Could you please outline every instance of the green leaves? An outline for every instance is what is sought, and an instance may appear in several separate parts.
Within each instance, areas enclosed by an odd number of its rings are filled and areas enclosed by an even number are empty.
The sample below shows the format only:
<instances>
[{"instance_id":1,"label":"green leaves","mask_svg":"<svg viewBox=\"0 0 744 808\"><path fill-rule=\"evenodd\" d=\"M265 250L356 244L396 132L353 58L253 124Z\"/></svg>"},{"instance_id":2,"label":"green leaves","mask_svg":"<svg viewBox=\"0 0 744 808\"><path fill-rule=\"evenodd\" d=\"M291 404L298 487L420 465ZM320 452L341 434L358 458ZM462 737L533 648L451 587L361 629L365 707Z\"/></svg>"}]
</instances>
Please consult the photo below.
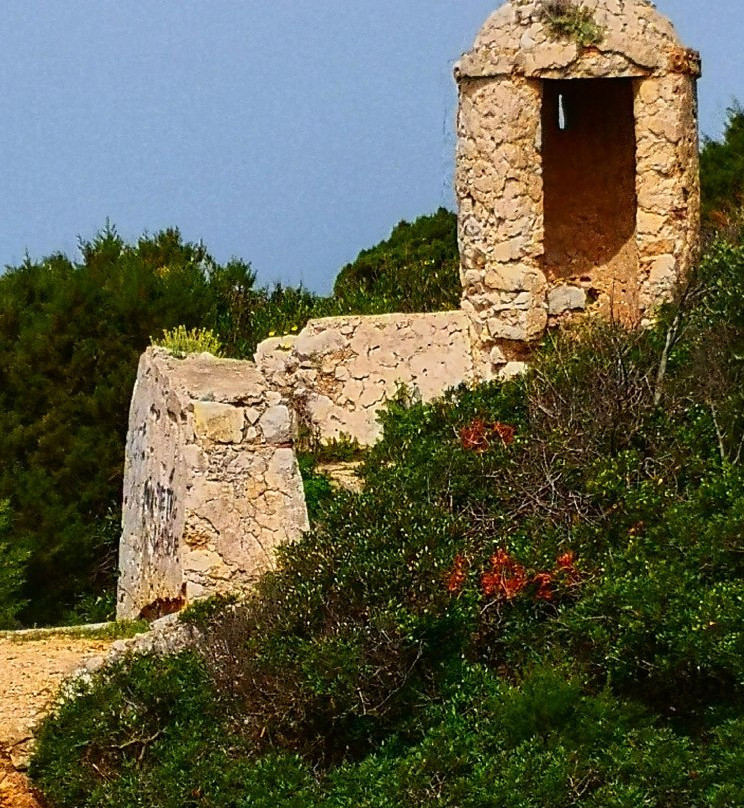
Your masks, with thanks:
<instances>
[{"instance_id":1,"label":"green leaves","mask_svg":"<svg viewBox=\"0 0 744 808\"><path fill-rule=\"evenodd\" d=\"M458 306L462 291L459 280L459 256L457 242L457 219L454 213L441 207L434 215L419 217L413 224L403 221L396 226L389 239L368 250L363 250L354 262L341 269L334 286L332 313L377 314L391 312L427 312L453 309Z\"/></svg>"},{"instance_id":2,"label":"green leaves","mask_svg":"<svg viewBox=\"0 0 744 808\"><path fill-rule=\"evenodd\" d=\"M723 250L714 261L666 373L663 410L654 403L654 385L665 328L640 333L598 322L550 340L524 379L455 390L426 406L402 392L383 415L384 439L364 455L362 492L330 491L306 463L307 480L316 504L312 531L300 542L282 549L277 570L264 577L246 603L202 608L209 641L180 673L167 661L134 662L101 679L48 723L36 770L62 807L214 805L393 806L605 808L738 806L742 749L737 737L744 700L744 472L738 463L720 458L710 404L727 411L744 389L736 367L718 366L726 384L696 386L696 346L709 346L723 324L739 340L736 298L714 282L716 260L727 273L736 254ZM90 760L106 772L105 788L96 778Z\"/></svg>"},{"instance_id":3,"label":"green leaves","mask_svg":"<svg viewBox=\"0 0 744 808\"><path fill-rule=\"evenodd\" d=\"M738 104L734 104L728 111L723 141L705 140L701 153L701 186L703 206L703 220L708 229L733 233L741 223L742 207L744 203L744 111Z\"/></svg>"},{"instance_id":4,"label":"green leaves","mask_svg":"<svg viewBox=\"0 0 744 808\"><path fill-rule=\"evenodd\" d=\"M207 352L219 358L222 354L222 346L214 332L209 329L200 329L196 328L189 330L182 325L170 330L163 330L161 338L151 338L152 344L166 349L178 357L182 358L190 353L198 353Z\"/></svg>"},{"instance_id":5,"label":"green leaves","mask_svg":"<svg viewBox=\"0 0 744 808\"><path fill-rule=\"evenodd\" d=\"M230 357L251 358L258 342L270 336L298 332L309 318L334 314L451 308L459 301L455 215L444 210L411 224L400 223L389 240L362 254L359 260L342 271L335 297L323 298L301 288L255 288L255 274L247 263L235 259L220 267L201 244L184 243L178 230L168 229L127 245L109 224L93 240L80 242L80 257L76 262L60 254L9 269L0 279L0 498L8 499L15 514L7 545L16 548L6 567L24 571L13 575L14 592L21 577L25 582L16 602L27 602L19 616L26 623L56 623L102 614L95 601L110 603L116 564L117 530L110 530L110 515L119 513L128 409L139 356L153 336L169 331L169 343L177 350L219 348ZM329 494L321 479L308 482L313 499L321 500ZM206 331L215 338L205 343Z\"/></svg>"},{"instance_id":6,"label":"green leaves","mask_svg":"<svg viewBox=\"0 0 744 808\"><path fill-rule=\"evenodd\" d=\"M21 593L25 582L26 566L29 555L28 550L12 538L10 529L12 518L8 501L0 501L0 630L16 628L17 615L26 604Z\"/></svg>"},{"instance_id":7,"label":"green leaves","mask_svg":"<svg viewBox=\"0 0 744 808\"><path fill-rule=\"evenodd\" d=\"M29 623L58 623L82 599L90 599L113 587L118 529L109 530L109 514L119 509L128 408L139 355L148 346L150 334L184 323L193 327L207 319L213 304L207 272L212 262L203 247L184 243L176 229L143 237L130 247L109 227L89 242L81 242L79 263L58 255L8 270L0 279L0 495L9 499L15 515L8 539L16 546L29 549L22 618Z\"/></svg>"}]
</instances>

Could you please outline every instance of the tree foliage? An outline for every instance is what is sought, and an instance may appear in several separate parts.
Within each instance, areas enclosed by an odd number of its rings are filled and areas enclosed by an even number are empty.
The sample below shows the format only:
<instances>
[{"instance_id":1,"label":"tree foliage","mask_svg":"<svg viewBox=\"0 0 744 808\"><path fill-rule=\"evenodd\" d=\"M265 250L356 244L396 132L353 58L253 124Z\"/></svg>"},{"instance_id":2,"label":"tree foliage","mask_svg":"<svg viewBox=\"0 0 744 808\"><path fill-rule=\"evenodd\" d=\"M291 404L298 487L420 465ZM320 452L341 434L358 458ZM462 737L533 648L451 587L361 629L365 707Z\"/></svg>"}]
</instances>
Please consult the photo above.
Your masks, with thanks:
<instances>
[{"instance_id":1,"label":"tree foliage","mask_svg":"<svg viewBox=\"0 0 744 808\"><path fill-rule=\"evenodd\" d=\"M704 142L701 152L701 180L703 221L707 228L717 230L725 229L741 224L742 211L744 204L744 110L737 104L729 109L723 139L719 141L707 138Z\"/></svg>"},{"instance_id":2,"label":"tree foliage","mask_svg":"<svg viewBox=\"0 0 744 808\"><path fill-rule=\"evenodd\" d=\"M7 501L0 501L0 630L15 628L18 614L25 604L21 594L24 582L25 569L28 553L26 549L11 537L10 530L12 518Z\"/></svg>"},{"instance_id":3,"label":"tree foliage","mask_svg":"<svg viewBox=\"0 0 744 808\"><path fill-rule=\"evenodd\" d=\"M457 308L462 291L459 279L459 256L457 240L457 219L454 213L441 207L434 215L420 217L413 223L402 221L394 229L390 237L373 248L362 251L354 262L341 269L334 286L334 300L339 313L427 312Z\"/></svg>"},{"instance_id":4,"label":"tree foliage","mask_svg":"<svg viewBox=\"0 0 744 808\"><path fill-rule=\"evenodd\" d=\"M203 622L209 639L197 652L164 660L132 658L82 684L44 725L32 774L58 808L222 806L439 806L736 808L743 804L744 514L744 245L720 240L712 246L681 306L664 313L656 328L637 332L598 322L548 340L525 379L455 391L426 406L401 394L384 415L384 438L365 460L361 493L335 493L306 460L314 528L301 543L283 550L278 567L243 605L206 604L189 617ZM453 308L459 297L455 216L443 211L407 224L342 270L330 299L299 289L257 289L250 267L237 261L221 267L170 232L128 247L110 232L84 247L79 265L58 256L19 268L0 281L0 418L0 496L11 497L15 528L0 527L0 545L17 553L0 585L12 619L23 596L34 595L28 615L43 614L110 579L110 565L95 566L112 540L101 514L115 514L126 405L137 355L150 335L179 324L212 329L231 356L247 357L268 334L297 331L314 315ZM705 222L737 239L743 187L744 115L732 109L722 143L706 142L702 156ZM29 586L19 594L25 548L30 548ZM59 569L71 580L60 582L40 588Z\"/></svg>"},{"instance_id":5,"label":"tree foliage","mask_svg":"<svg viewBox=\"0 0 744 808\"><path fill-rule=\"evenodd\" d=\"M13 513L12 542L29 550L25 595L30 601L22 616L27 622L55 622L82 597L111 587L114 575L117 522L121 492L123 451L129 404L138 358L152 335L181 324L193 327L208 321L216 300L209 283L210 258L202 246L184 243L175 229L142 238L134 245L127 245L110 227L91 241L80 243L81 260L75 262L60 254L9 269L0 279L0 495L10 500Z\"/></svg>"}]
</instances>

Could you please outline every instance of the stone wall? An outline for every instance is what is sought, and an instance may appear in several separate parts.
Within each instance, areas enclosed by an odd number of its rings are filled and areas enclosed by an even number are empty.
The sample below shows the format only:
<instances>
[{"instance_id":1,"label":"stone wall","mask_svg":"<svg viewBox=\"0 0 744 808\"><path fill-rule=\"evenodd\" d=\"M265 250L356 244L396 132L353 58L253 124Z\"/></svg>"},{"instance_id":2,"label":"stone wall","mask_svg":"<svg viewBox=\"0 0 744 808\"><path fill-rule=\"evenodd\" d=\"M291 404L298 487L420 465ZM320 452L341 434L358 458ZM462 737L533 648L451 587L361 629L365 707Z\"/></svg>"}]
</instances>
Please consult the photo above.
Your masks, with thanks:
<instances>
[{"instance_id":1,"label":"stone wall","mask_svg":"<svg viewBox=\"0 0 744 808\"><path fill-rule=\"evenodd\" d=\"M473 376L468 317L459 311L428 314L400 314L327 318L312 321L295 337L272 338L259 345L255 360L271 388L280 391L293 405L303 425L322 442L346 436L364 445L373 444L382 432L376 415L401 385L417 391L425 402L439 396L447 389L472 380Z\"/></svg>"},{"instance_id":2,"label":"stone wall","mask_svg":"<svg viewBox=\"0 0 744 808\"><path fill-rule=\"evenodd\" d=\"M463 79L460 83L460 104L458 116L458 152L456 178L461 249L462 308L471 319L475 342L477 370L479 378L488 378L507 362L522 359L522 344L541 338L548 320L545 302L547 282L540 265L543 236L542 184L539 139L542 95L539 83L516 77L499 77L488 81Z\"/></svg>"},{"instance_id":3,"label":"stone wall","mask_svg":"<svg viewBox=\"0 0 744 808\"><path fill-rule=\"evenodd\" d=\"M640 309L645 319L660 301L668 300L677 284L685 278L698 256L700 224L700 188L696 86L686 73L670 72L663 75L637 82L635 112L637 148L637 239L640 263ZM678 58L684 61L684 53L677 52Z\"/></svg>"},{"instance_id":4,"label":"stone wall","mask_svg":"<svg viewBox=\"0 0 744 808\"><path fill-rule=\"evenodd\" d=\"M202 595L243 590L273 563L273 550L281 543L296 540L308 526L302 483L292 446L293 434L292 414L279 392L270 390L264 378L252 363L217 359L205 353L179 360L165 350L150 348L141 358L131 406L126 453L117 617L153 616L176 609Z\"/></svg>"}]
</instances>

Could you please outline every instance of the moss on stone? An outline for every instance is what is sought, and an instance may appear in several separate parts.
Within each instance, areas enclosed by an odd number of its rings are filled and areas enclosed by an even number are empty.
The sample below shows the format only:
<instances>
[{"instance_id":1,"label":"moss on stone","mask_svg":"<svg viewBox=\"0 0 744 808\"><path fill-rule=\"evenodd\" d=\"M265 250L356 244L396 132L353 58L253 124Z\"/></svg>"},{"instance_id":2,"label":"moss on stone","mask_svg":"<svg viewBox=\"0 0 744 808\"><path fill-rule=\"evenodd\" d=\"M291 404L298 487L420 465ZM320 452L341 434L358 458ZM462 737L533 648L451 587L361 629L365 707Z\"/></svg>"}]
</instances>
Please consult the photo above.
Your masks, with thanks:
<instances>
[{"instance_id":1,"label":"moss on stone","mask_svg":"<svg viewBox=\"0 0 744 808\"><path fill-rule=\"evenodd\" d=\"M550 31L554 36L573 40L582 48L600 44L604 37L604 29L596 23L592 11L583 6L575 4L572 0L547 0L544 5L543 16Z\"/></svg>"}]
</instances>

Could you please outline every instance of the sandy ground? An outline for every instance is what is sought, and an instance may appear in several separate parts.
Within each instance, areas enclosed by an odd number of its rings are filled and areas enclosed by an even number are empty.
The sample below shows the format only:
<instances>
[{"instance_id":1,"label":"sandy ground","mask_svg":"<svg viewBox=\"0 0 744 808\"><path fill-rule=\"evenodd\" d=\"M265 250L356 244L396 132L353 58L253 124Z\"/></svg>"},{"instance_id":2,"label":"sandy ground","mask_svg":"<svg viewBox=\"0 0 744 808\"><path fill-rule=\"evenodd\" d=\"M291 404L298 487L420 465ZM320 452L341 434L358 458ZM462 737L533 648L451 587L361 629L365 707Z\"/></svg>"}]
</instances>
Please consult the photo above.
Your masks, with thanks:
<instances>
[{"instance_id":1,"label":"sandy ground","mask_svg":"<svg viewBox=\"0 0 744 808\"><path fill-rule=\"evenodd\" d=\"M21 635L0 635L0 808L37 808L42 805L31 791L23 771L27 765L32 745L34 727L48 712L63 680L81 666L89 658L102 655L111 644L110 640L90 639L50 633L24 640Z\"/></svg>"}]
</instances>

